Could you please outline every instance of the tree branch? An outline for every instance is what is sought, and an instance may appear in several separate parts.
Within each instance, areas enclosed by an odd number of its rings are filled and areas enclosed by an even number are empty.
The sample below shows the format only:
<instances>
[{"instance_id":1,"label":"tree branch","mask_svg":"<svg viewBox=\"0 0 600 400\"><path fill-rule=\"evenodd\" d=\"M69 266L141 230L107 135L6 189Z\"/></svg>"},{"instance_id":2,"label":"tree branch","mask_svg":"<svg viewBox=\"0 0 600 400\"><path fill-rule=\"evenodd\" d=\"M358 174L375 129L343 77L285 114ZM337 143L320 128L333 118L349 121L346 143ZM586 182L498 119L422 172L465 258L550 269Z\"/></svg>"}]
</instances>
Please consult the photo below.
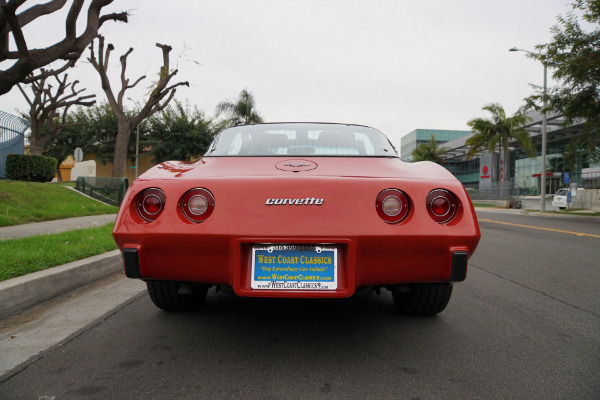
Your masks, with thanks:
<instances>
[{"instance_id":1,"label":"tree branch","mask_svg":"<svg viewBox=\"0 0 600 400\"><path fill-rule=\"evenodd\" d=\"M0 71L0 95L8 92L16 83L21 82L32 72L45 66L59 59L74 61L78 60L83 52L96 36L101 25L108 21L116 21L127 22L128 16L126 12L101 15L101 9L110 4L115 0L90 0L87 15L86 27L83 33L77 37L76 28L85 0L74 0L71 4L65 20L65 39L45 48L29 49L22 31L22 27L42 16L51 14L63 8L67 0L52 0L46 3L34 6L17 15L15 10L27 0L4 1L0 3L0 62L9 59L17 60L14 64L5 70ZM62 69L55 71L47 71L47 75L39 75L34 78L59 74L67 68L68 62ZM17 51L10 51L10 37L12 33Z\"/></svg>"},{"instance_id":2,"label":"tree branch","mask_svg":"<svg viewBox=\"0 0 600 400\"><path fill-rule=\"evenodd\" d=\"M39 69L44 72L37 75L32 74L23 80L22 83L26 84L30 84L35 81L58 75L62 73L68 69L74 66L77 60L70 60L60 68L56 70L52 70Z\"/></svg>"},{"instance_id":3,"label":"tree branch","mask_svg":"<svg viewBox=\"0 0 600 400\"><path fill-rule=\"evenodd\" d=\"M67 0L53 0L46 3L42 4L35 5L19 14L18 19L19 24L22 28L39 17L51 14L59 10L66 4ZM16 8L17 8L28 0L21 0L16 3L19 3Z\"/></svg>"},{"instance_id":4,"label":"tree branch","mask_svg":"<svg viewBox=\"0 0 600 400\"><path fill-rule=\"evenodd\" d=\"M8 25L8 29L13 32L13 38L17 47L18 51L19 58L28 59L30 55L27 46L25 39L17 18L15 14L16 8L13 4L5 5L0 6L2 13L5 18Z\"/></svg>"},{"instance_id":5,"label":"tree branch","mask_svg":"<svg viewBox=\"0 0 600 400\"><path fill-rule=\"evenodd\" d=\"M57 83L56 88L46 82L46 78L36 80L31 82L31 90L33 98L29 97L20 84L18 86L30 106L29 115L29 119L31 123L31 134L30 149L33 154L41 154L46 144L53 140L56 136L65 126L68 109L73 105L90 106L94 104L96 100L91 100L96 95L80 95L85 89L76 89L77 81L68 84L68 75L66 74L62 77L54 75ZM46 122L48 128L48 132L45 136L41 134L42 124ZM54 120L58 116L60 108L62 111L62 123L56 124ZM39 75L46 76L46 71L42 70ZM70 92L66 91L70 88Z\"/></svg>"},{"instance_id":6,"label":"tree branch","mask_svg":"<svg viewBox=\"0 0 600 400\"><path fill-rule=\"evenodd\" d=\"M76 38L76 26L79 15L83 6L84 0L74 0L70 10L66 19L65 27L66 35L66 39L69 40Z\"/></svg>"}]
</instances>

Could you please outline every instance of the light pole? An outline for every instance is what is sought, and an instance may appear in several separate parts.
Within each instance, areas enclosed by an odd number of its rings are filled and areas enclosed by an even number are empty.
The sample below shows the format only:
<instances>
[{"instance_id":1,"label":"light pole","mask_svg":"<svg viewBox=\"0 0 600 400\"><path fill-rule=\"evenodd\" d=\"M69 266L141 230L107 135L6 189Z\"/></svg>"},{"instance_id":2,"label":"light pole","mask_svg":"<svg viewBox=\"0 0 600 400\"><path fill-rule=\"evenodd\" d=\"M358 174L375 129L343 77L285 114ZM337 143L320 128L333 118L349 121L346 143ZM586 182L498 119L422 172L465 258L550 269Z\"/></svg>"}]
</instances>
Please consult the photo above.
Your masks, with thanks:
<instances>
[{"instance_id":1,"label":"light pole","mask_svg":"<svg viewBox=\"0 0 600 400\"><path fill-rule=\"evenodd\" d=\"M545 212L546 183L546 156L547 148L546 150L547 134L546 98L547 88L547 65L543 62L543 88L542 123L542 144L541 155L542 159L541 174L540 212ZM527 50L519 49L514 47L508 50L512 52L517 51L522 51L534 56L538 56L540 55Z\"/></svg>"},{"instance_id":2,"label":"light pole","mask_svg":"<svg viewBox=\"0 0 600 400\"><path fill-rule=\"evenodd\" d=\"M139 178L138 177L139 157L139 124L136 128L136 146L135 165L135 179Z\"/></svg>"},{"instance_id":3,"label":"light pole","mask_svg":"<svg viewBox=\"0 0 600 400\"><path fill-rule=\"evenodd\" d=\"M138 177L139 159L139 123L136 129L136 145L135 164L135 179L139 178ZM137 103L130 97L128 97L128 100L130 100L136 104L137 107Z\"/></svg>"}]
</instances>

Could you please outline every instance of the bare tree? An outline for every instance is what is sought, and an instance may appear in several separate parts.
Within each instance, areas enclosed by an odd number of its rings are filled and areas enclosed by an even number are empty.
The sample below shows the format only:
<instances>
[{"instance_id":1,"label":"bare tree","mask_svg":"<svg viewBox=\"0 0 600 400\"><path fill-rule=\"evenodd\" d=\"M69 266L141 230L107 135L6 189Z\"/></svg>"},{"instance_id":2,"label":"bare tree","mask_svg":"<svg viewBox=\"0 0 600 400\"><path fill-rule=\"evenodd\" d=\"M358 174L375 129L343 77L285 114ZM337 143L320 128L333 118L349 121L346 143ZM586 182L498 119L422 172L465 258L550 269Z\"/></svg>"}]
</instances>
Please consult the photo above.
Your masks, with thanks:
<instances>
[{"instance_id":1,"label":"bare tree","mask_svg":"<svg viewBox=\"0 0 600 400\"><path fill-rule=\"evenodd\" d=\"M76 90L77 81L67 83L68 74L64 74L62 78L58 76L53 75L58 85L54 91L53 86L47 82L46 71L42 69L39 75L43 77L31 82L31 87L32 97L28 96L21 84L16 84L29 105L29 118L31 125L30 153L36 155L41 155L44 148L50 141L54 140L59 133L65 128L71 126L82 125L77 123L67 123L68 110L72 105L90 106L94 104L95 100L87 100L94 98L94 94L79 96L85 89ZM49 131L44 135L42 135L42 128L45 122Z\"/></svg>"},{"instance_id":2,"label":"bare tree","mask_svg":"<svg viewBox=\"0 0 600 400\"><path fill-rule=\"evenodd\" d=\"M94 43L90 47L91 55L88 59L100 75L102 87L106 94L108 101L118 120L118 133L116 137L112 173L113 177L124 177L128 148L129 136L142 121L157 112L163 110L174 97L177 87L182 85L189 86L189 82L179 82L169 86L169 82L176 74L178 70L169 71L169 54L172 48L166 45L156 44L162 51L163 57L163 65L160 69L158 79L143 106L134 113L126 114L123 102L126 90L135 87L145 76L138 78L132 85L125 75L127 58L134 48L129 49L125 54L120 57L121 67L121 88L115 98L107 73L109 58L114 47L111 43L104 49L104 36L98 35L98 57L94 52Z\"/></svg>"},{"instance_id":3,"label":"bare tree","mask_svg":"<svg viewBox=\"0 0 600 400\"><path fill-rule=\"evenodd\" d=\"M14 64L7 68L0 70L0 95L7 93L19 82L30 83L41 78L62 73L76 62L86 48L97 35L100 27L107 21L118 21L127 22L127 12L101 15L102 8L112 3L114 0L92 0L88 8L86 29L78 36L77 32L77 23L85 0L72 0L65 22L65 38L47 48L29 49L22 28L38 18L57 12L65 6L68 0L51 0L46 3L35 5L19 13L17 9L29 0L0 0L0 62L14 60ZM47 70L37 75L29 75L34 71L60 59L66 63L56 70ZM11 51L9 43L11 36L16 46L16 51Z\"/></svg>"}]
</instances>

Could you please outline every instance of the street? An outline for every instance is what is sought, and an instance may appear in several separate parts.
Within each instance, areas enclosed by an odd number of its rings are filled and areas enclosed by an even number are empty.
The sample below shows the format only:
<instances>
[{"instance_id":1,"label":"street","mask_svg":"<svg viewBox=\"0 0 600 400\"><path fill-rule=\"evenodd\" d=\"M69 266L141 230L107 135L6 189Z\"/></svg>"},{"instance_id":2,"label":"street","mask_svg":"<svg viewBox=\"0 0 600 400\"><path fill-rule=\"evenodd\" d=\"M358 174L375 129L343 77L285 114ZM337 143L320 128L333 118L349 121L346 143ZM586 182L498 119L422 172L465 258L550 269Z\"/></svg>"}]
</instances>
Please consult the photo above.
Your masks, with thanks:
<instances>
[{"instance_id":1,"label":"street","mask_svg":"<svg viewBox=\"0 0 600 400\"><path fill-rule=\"evenodd\" d=\"M168 313L156 309L146 293L96 321L26 365L0 377L0 399L96 399L237 398L260 399L312 398L359 399L598 399L600 394L600 219L509 212L480 209L478 216L483 239L470 261L466 282L456 284L447 310L433 318L400 316L395 310L389 291L341 300L289 300L240 298L211 289L203 310L194 314Z\"/></svg>"}]
</instances>

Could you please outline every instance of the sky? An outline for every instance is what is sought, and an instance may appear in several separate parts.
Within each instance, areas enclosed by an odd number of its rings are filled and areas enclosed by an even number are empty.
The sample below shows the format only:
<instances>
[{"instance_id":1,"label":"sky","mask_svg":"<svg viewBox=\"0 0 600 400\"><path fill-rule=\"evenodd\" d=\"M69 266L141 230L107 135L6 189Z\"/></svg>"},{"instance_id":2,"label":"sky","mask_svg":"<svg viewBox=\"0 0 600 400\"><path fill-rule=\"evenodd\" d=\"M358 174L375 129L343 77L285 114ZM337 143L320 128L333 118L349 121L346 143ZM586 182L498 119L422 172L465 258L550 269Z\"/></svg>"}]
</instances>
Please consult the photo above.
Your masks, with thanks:
<instances>
[{"instance_id":1,"label":"sky","mask_svg":"<svg viewBox=\"0 0 600 400\"><path fill-rule=\"evenodd\" d=\"M129 23L107 22L100 31L115 48L110 58L109 73L115 93L120 85L120 58L131 46L134 50L127 59L127 75L132 82L144 74L148 77L126 94L132 108L146 95L162 64L162 54L156 43L171 45L170 64L179 71L172 81L188 81L190 86L177 89L176 98L212 116L219 101L236 99L242 89L248 89L255 97L256 107L266 122L306 121L351 123L371 126L384 132L396 147L400 147L400 137L416 129L468 130L469 119L487 116L481 107L490 103L500 103L509 114L515 112L532 92L531 84L542 85L544 68L538 61L528 58L524 52L508 52L513 47L534 51L534 46L551 41L551 27L557 23L557 16L567 14L571 9L567 0L362 0L115 0L104 12L129 11ZM53 44L64 35L64 14L37 19L26 27L24 34L30 48ZM85 52L77 66L69 71L70 78L79 80L87 95L95 92L98 103L107 99L101 89L99 76L87 60L90 52ZM0 97L0 110L12 113L28 110L25 100L16 87L11 92ZM29 0L19 10L37 2Z\"/></svg>"}]
</instances>

